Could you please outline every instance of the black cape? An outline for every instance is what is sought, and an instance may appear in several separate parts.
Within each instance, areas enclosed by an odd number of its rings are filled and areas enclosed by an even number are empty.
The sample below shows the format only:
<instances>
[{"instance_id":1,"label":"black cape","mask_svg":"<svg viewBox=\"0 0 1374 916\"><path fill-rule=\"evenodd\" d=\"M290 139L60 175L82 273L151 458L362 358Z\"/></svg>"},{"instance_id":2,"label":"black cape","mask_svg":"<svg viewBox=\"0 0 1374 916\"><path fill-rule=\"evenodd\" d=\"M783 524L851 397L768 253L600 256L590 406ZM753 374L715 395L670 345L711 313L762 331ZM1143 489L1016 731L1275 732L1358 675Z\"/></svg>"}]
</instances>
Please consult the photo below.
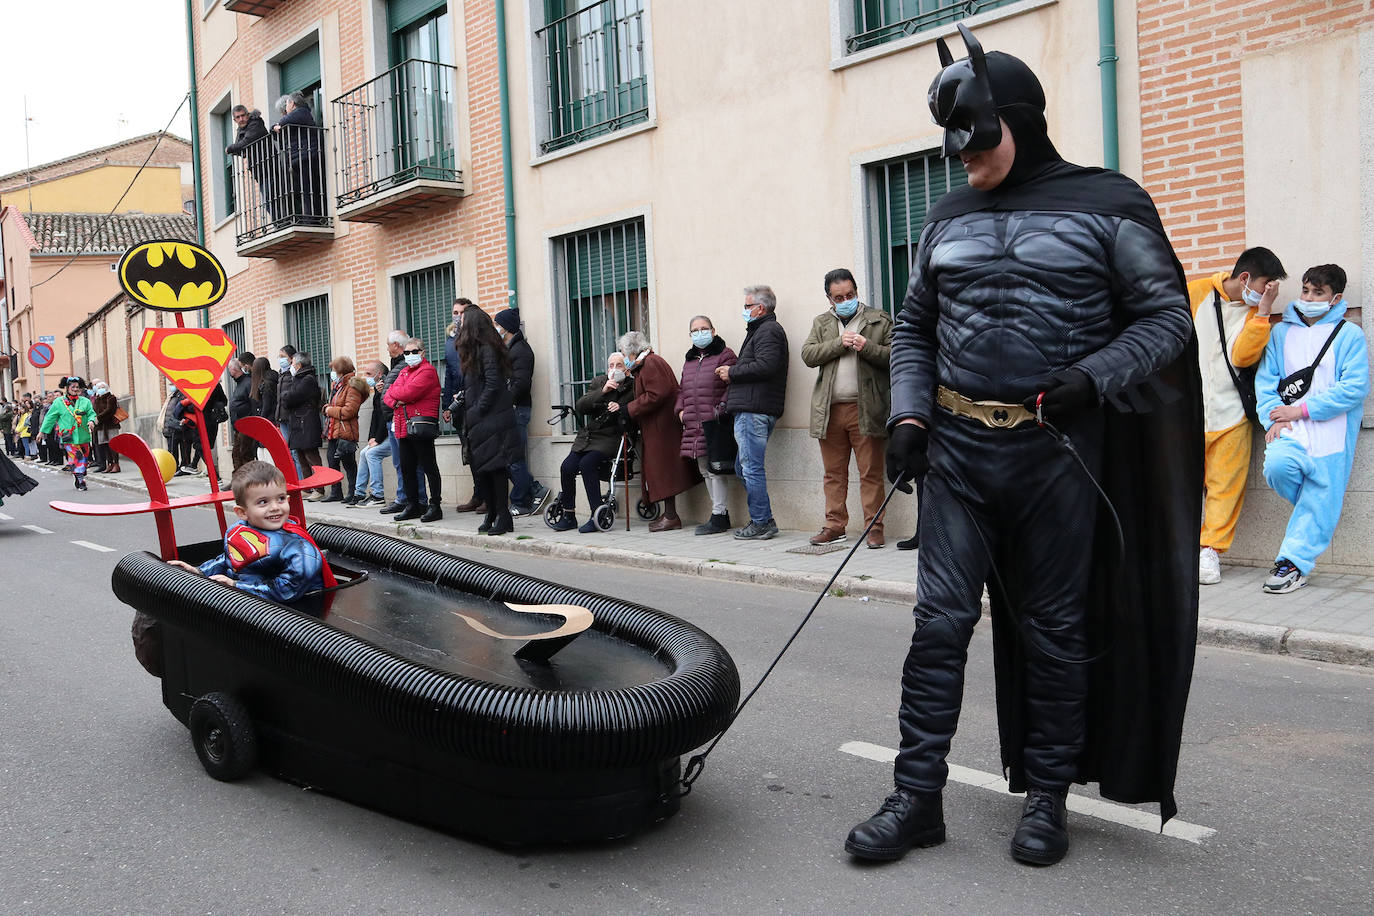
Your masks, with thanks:
<instances>
[{"instance_id":1,"label":"black cape","mask_svg":"<svg viewBox=\"0 0 1374 916\"><path fill-rule=\"evenodd\" d=\"M1197 545L1202 510L1204 426L1195 334L1177 359L1124 398L1104 404L1105 428L1101 485L1120 518L1125 541L1123 553L1108 509L1099 507L1088 618L1090 654L1104 653L1090 667L1085 750L1080 763L1079 782L1099 782L1102 797L1125 803L1158 802L1164 822L1178 813L1173 791L1195 652L1198 610ZM1113 171L1077 166L1058 160L1016 187L985 192L966 187L948 194L931 209L929 223L978 210L1026 210L1094 213L1128 218L1168 238L1151 199L1134 181ZM1006 596L991 585L997 703L1003 765L1013 793L1026 790L1022 751L1025 744L1025 656L1027 651ZM1176 257L1180 308L1187 305L1186 280ZM1160 390L1172 401L1161 404Z\"/></svg>"}]
</instances>

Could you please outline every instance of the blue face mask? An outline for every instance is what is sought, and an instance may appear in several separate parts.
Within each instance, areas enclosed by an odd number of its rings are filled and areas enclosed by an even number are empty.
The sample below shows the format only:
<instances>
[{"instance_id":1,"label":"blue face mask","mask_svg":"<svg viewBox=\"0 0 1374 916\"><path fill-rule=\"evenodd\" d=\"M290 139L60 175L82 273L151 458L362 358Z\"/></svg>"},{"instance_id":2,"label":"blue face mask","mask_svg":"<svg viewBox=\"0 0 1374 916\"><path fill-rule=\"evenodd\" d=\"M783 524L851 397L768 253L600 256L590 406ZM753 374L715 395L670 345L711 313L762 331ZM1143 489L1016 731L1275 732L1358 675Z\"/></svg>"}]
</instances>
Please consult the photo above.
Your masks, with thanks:
<instances>
[{"instance_id":1,"label":"blue face mask","mask_svg":"<svg viewBox=\"0 0 1374 916\"><path fill-rule=\"evenodd\" d=\"M1296 300L1291 304L1304 318L1315 319L1327 313L1335 303L1335 299L1328 301L1310 301Z\"/></svg>"},{"instance_id":2,"label":"blue face mask","mask_svg":"<svg viewBox=\"0 0 1374 916\"><path fill-rule=\"evenodd\" d=\"M407 365L412 367L416 366L422 361L422 354L406 354L404 358Z\"/></svg>"},{"instance_id":3,"label":"blue face mask","mask_svg":"<svg viewBox=\"0 0 1374 916\"><path fill-rule=\"evenodd\" d=\"M369 388L374 387L376 383L376 379L372 376L366 376L365 381Z\"/></svg>"},{"instance_id":4,"label":"blue face mask","mask_svg":"<svg viewBox=\"0 0 1374 916\"><path fill-rule=\"evenodd\" d=\"M853 317L858 310L859 302L856 296L837 303L832 303L836 312L841 318L848 319Z\"/></svg>"},{"instance_id":5,"label":"blue face mask","mask_svg":"<svg viewBox=\"0 0 1374 916\"><path fill-rule=\"evenodd\" d=\"M279 371L288 371L290 368L290 360L286 357L279 357L278 361Z\"/></svg>"},{"instance_id":6,"label":"blue face mask","mask_svg":"<svg viewBox=\"0 0 1374 916\"><path fill-rule=\"evenodd\" d=\"M742 308L742 314L743 320L747 323L751 323L754 319L751 315L751 309L748 305Z\"/></svg>"},{"instance_id":7,"label":"blue face mask","mask_svg":"<svg viewBox=\"0 0 1374 916\"><path fill-rule=\"evenodd\" d=\"M1242 298L1246 305L1251 306L1258 306L1262 298L1262 293L1254 291L1247 284L1242 291Z\"/></svg>"},{"instance_id":8,"label":"blue face mask","mask_svg":"<svg viewBox=\"0 0 1374 916\"><path fill-rule=\"evenodd\" d=\"M710 330L691 331L691 339L694 346L703 350L710 345L714 338L714 333Z\"/></svg>"}]
</instances>

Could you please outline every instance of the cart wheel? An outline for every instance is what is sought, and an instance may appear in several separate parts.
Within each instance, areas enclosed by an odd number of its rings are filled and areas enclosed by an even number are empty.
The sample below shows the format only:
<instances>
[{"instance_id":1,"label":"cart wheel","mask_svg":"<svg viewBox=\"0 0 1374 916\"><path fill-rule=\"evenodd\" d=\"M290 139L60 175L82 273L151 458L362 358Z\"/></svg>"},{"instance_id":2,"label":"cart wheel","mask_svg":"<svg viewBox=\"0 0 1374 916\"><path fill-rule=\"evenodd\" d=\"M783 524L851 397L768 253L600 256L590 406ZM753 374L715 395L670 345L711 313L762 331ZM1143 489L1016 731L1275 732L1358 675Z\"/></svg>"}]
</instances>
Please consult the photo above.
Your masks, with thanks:
<instances>
[{"instance_id":1,"label":"cart wheel","mask_svg":"<svg viewBox=\"0 0 1374 916\"><path fill-rule=\"evenodd\" d=\"M594 517L595 522L598 528L603 531L607 531L611 529L615 522L615 511L609 504L604 504L597 508Z\"/></svg>"},{"instance_id":2,"label":"cart wheel","mask_svg":"<svg viewBox=\"0 0 1374 916\"><path fill-rule=\"evenodd\" d=\"M190 709L189 724L193 745L206 772L214 778L223 781L232 781L242 778L255 768L257 756L257 743L251 719L242 703L229 694L216 692L208 694L196 700Z\"/></svg>"},{"instance_id":3,"label":"cart wheel","mask_svg":"<svg viewBox=\"0 0 1374 916\"><path fill-rule=\"evenodd\" d=\"M618 499L613 491L612 493L606 495L602 504L610 508L612 515L618 511Z\"/></svg>"},{"instance_id":4,"label":"cart wheel","mask_svg":"<svg viewBox=\"0 0 1374 916\"><path fill-rule=\"evenodd\" d=\"M637 505L637 511L640 518L649 521L655 521L662 515L662 507L660 502L647 502L641 498Z\"/></svg>"},{"instance_id":5,"label":"cart wheel","mask_svg":"<svg viewBox=\"0 0 1374 916\"><path fill-rule=\"evenodd\" d=\"M555 527L562 517L565 512L561 503L561 498L553 498L545 509L543 515L544 521L547 526L551 528Z\"/></svg>"}]
</instances>

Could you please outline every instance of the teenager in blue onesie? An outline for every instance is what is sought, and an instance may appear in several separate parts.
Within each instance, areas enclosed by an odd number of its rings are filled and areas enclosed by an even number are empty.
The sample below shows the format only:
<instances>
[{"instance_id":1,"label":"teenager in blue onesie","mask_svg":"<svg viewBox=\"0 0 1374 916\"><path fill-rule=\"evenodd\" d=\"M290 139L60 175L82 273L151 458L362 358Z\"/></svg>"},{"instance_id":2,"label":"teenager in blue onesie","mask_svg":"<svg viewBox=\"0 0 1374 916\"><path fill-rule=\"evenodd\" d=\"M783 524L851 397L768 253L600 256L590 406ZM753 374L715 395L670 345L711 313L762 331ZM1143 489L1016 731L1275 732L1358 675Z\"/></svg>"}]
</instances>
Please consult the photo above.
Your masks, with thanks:
<instances>
[{"instance_id":1,"label":"teenager in blue onesie","mask_svg":"<svg viewBox=\"0 0 1374 916\"><path fill-rule=\"evenodd\" d=\"M233 474L231 485L236 504L234 510L239 520L224 535L224 553L198 567L176 560L168 563L190 572L200 573L220 583L271 601L292 602L326 586L326 573L321 552L300 523L289 517L289 504L284 475L277 467L265 461L256 460L245 463Z\"/></svg>"},{"instance_id":2,"label":"teenager in blue onesie","mask_svg":"<svg viewBox=\"0 0 1374 916\"><path fill-rule=\"evenodd\" d=\"M1302 295L1285 309L1281 323L1274 327L1255 379L1259 415L1266 426L1264 474L1271 487L1294 506L1272 573L1262 588L1268 594L1283 594L1304 587L1318 557L1329 547L1342 507L1369 384L1369 363L1364 333L1360 326L1344 321L1346 273L1335 264L1312 266L1302 277ZM1310 382L1300 383L1310 373Z\"/></svg>"}]
</instances>

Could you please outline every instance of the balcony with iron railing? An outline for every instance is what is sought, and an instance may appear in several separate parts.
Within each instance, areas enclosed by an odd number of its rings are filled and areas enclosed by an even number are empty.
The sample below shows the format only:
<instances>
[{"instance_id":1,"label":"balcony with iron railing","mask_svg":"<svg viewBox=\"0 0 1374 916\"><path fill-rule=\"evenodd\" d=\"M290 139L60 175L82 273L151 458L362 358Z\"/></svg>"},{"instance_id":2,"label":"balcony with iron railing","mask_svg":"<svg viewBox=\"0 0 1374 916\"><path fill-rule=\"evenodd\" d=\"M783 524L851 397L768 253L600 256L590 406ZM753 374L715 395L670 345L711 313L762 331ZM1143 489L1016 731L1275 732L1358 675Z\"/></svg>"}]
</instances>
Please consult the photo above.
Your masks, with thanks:
<instances>
[{"instance_id":1,"label":"balcony with iron railing","mask_svg":"<svg viewBox=\"0 0 1374 916\"><path fill-rule=\"evenodd\" d=\"M261 17L283 5L287 0L223 0L223 6L228 11Z\"/></svg>"},{"instance_id":2,"label":"balcony with iron railing","mask_svg":"<svg viewBox=\"0 0 1374 916\"><path fill-rule=\"evenodd\" d=\"M846 40L845 47L846 54L851 54L914 35L932 28L965 19L990 9L1009 4L1015 0L856 0L854 31Z\"/></svg>"},{"instance_id":3,"label":"balcony with iron railing","mask_svg":"<svg viewBox=\"0 0 1374 916\"><path fill-rule=\"evenodd\" d=\"M455 67L441 63L411 59L333 100L338 213L340 220L381 222L438 205L464 193L456 146Z\"/></svg>"},{"instance_id":4,"label":"balcony with iron railing","mask_svg":"<svg viewBox=\"0 0 1374 916\"><path fill-rule=\"evenodd\" d=\"M540 138L540 152L549 153L649 120L649 111L644 0L602 0L544 25L534 33L543 53L546 119Z\"/></svg>"},{"instance_id":5,"label":"balcony with iron railing","mask_svg":"<svg viewBox=\"0 0 1374 916\"><path fill-rule=\"evenodd\" d=\"M299 125L285 125L248 145L232 160L237 206L236 223L236 248L240 256L273 257L329 242L334 236L327 189L325 153L329 132L324 128Z\"/></svg>"}]
</instances>

